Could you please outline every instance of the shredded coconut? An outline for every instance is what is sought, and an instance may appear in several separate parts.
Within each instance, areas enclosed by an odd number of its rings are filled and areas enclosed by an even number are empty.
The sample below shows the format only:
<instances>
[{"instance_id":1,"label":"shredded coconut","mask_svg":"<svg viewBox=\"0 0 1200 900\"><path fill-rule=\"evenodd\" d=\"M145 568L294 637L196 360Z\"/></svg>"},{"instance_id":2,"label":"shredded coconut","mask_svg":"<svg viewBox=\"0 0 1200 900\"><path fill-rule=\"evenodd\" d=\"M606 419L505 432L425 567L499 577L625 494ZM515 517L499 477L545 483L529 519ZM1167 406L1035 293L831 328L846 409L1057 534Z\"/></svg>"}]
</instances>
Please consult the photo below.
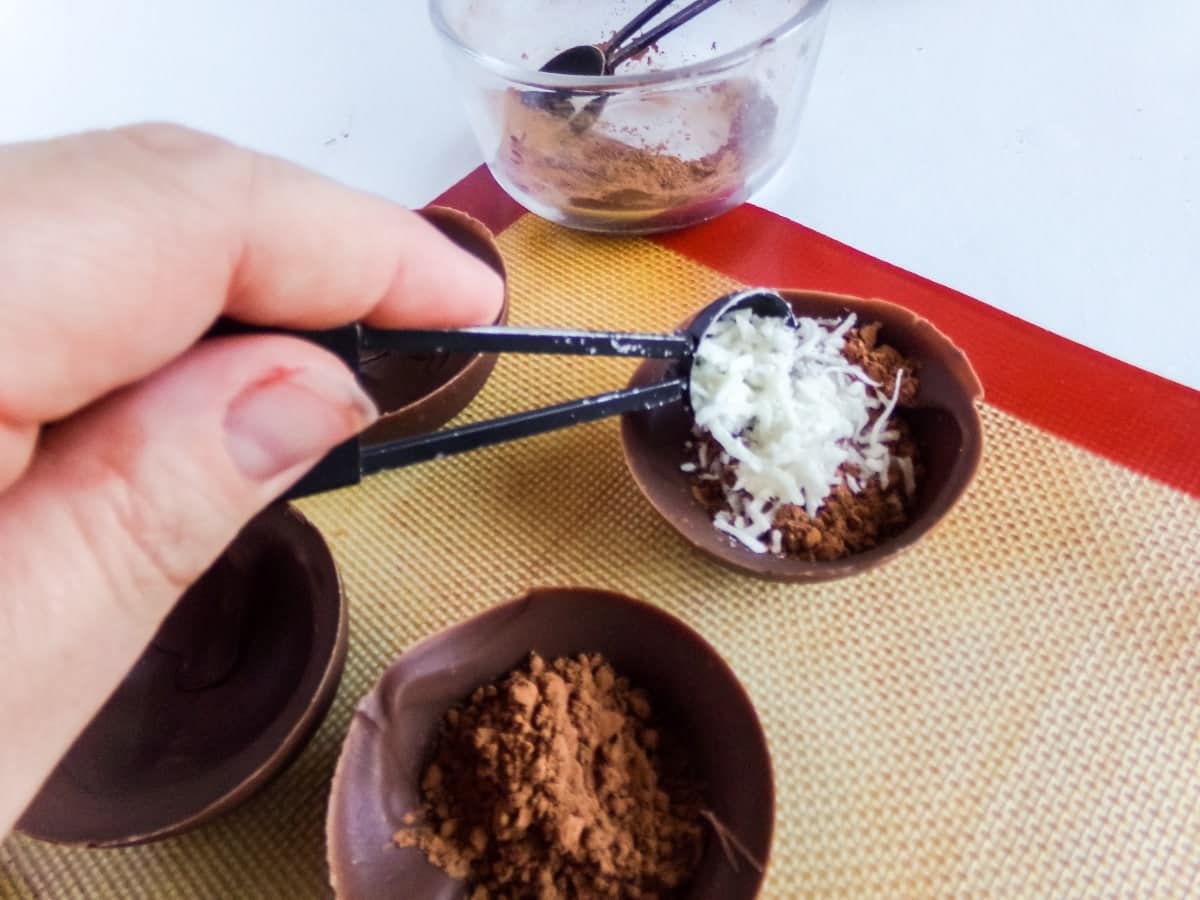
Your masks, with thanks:
<instances>
[{"instance_id":1,"label":"shredded coconut","mask_svg":"<svg viewBox=\"0 0 1200 900\"><path fill-rule=\"evenodd\" d=\"M890 395L859 366L849 363L843 353L847 334L857 323L854 314L839 320L798 319L794 328L781 318L756 316L751 310L738 310L715 323L698 349L693 366L690 389L697 437L712 436L723 452L714 460L701 439L696 463L684 464L707 480L720 480L728 509L715 514L714 526L757 553L780 553L780 535L773 522L779 504L793 504L814 518L833 490L843 483L856 495L874 478L886 490L893 461L897 463L907 494L915 490L912 460L894 458L890 446L900 435L889 423L900 397L903 372L899 370Z\"/></svg>"}]
</instances>

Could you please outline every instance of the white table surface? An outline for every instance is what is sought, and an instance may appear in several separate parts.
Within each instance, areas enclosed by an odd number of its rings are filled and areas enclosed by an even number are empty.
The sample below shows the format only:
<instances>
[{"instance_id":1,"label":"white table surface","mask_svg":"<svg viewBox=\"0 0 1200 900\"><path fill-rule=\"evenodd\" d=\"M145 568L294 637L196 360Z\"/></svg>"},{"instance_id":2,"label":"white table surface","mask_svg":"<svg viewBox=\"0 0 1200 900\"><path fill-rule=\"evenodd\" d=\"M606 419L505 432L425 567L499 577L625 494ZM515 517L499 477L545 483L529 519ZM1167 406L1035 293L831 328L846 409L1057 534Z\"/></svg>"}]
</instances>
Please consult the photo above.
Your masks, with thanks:
<instances>
[{"instance_id":1,"label":"white table surface","mask_svg":"<svg viewBox=\"0 0 1200 900\"><path fill-rule=\"evenodd\" d=\"M836 0L801 139L784 170L754 201L866 251L1133 364L1200 389L1200 5L1193 0L1050 2L963 3L941 0ZM291 159L412 206L425 203L480 162L421 0L208 0L0 0L0 143L147 119L176 120Z\"/></svg>"}]
</instances>

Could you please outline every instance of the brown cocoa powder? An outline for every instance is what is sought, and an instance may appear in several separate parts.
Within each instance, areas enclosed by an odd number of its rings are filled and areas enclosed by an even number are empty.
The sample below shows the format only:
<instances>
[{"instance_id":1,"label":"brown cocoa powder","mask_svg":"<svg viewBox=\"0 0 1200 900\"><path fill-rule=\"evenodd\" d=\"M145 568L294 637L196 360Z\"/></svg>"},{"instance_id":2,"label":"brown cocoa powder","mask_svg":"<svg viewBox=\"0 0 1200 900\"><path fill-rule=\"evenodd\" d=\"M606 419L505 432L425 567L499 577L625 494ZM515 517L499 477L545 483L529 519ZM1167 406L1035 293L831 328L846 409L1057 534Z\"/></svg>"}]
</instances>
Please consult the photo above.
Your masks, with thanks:
<instances>
[{"instance_id":1,"label":"brown cocoa powder","mask_svg":"<svg viewBox=\"0 0 1200 900\"><path fill-rule=\"evenodd\" d=\"M781 504L774 516L774 527L781 532L783 554L811 561L831 561L870 549L907 526L914 498L907 492L897 463L893 462L886 488L876 477L862 483L858 492L852 491L845 480L846 475L861 476L856 467L844 469L841 480L814 516L795 504ZM889 345L879 343L880 322L848 330L842 354L850 364L857 365L890 396L895 391L897 374L904 371L897 407L886 427L900 434L891 447L893 456L912 460L914 480L919 483L924 473L918 449L900 410L913 404L919 389L918 364ZM720 482L694 479L691 486L692 494L712 514L728 508ZM706 458L716 458L723 449L709 437ZM725 473L725 484L732 485L737 477L731 466Z\"/></svg>"},{"instance_id":2,"label":"brown cocoa powder","mask_svg":"<svg viewBox=\"0 0 1200 900\"><path fill-rule=\"evenodd\" d=\"M597 654L547 662L534 653L527 665L494 684L478 688L464 705L451 710L444 719L433 756L422 777L423 804L408 816L394 840L400 847L416 847L450 876L471 881L470 900L535 897L544 900L575 898L667 898L687 882L704 847L699 796L672 741L656 726L647 694L634 688Z\"/></svg>"},{"instance_id":3,"label":"brown cocoa powder","mask_svg":"<svg viewBox=\"0 0 1200 900\"><path fill-rule=\"evenodd\" d=\"M697 122L695 128L720 128L726 136L716 150L688 160L662 146L640 146L634 130L630 143L605 134L596 126L581 128L578 120L555 112L515 91L507 95L504 130L506 143L500 148L496 163L518 188L552 206L582 210L617 210L650 214L717 200L739 191L770 142L776 116L775 104L752 81L734 80L705 90L702 102L695 100Z\"/></svg>"}]
</instances>

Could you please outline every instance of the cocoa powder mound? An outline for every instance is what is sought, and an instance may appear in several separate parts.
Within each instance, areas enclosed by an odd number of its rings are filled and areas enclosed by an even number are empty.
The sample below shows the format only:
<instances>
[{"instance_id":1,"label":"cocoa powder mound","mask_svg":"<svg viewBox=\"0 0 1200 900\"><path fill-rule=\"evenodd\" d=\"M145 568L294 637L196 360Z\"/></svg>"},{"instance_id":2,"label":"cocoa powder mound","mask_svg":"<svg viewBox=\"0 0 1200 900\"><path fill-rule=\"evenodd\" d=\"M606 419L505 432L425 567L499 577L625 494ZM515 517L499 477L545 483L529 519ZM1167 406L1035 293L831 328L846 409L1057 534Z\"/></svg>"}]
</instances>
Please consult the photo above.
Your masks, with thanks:
<instances>
[{"instance_id":1,"label":"cocoa powder mound","mask_svg":"<svg viewBox=\"0 0 1200 900\"><path fill-rule=\"evenodd\" d=\"M478 688L465 704L450 711L443 721L432 760L422 776L422 808L407 815L394 841L401 847L416 847L448 875L471 882L470 900L600 898L667 898L686 883L703 853L703 832L698 791L687 778L682 759L654 723L648 695L634 688L597 654L558 659L548 664L535 653L527 665L494 684Z\"/></svg>"},{"instance_id":2,"label":"cocoa powder mound","mask_svg":"<svg viewBox=\"0 0 1200 900\"><path fill-rule=\"evenodd\" d=\"M536 104L530 104L515 90L508 96L504 122L505 140L495 162L519 188L549 205L578 209L654 213L677 207L690 207L737 192L770 143L776 117L775 104L750 81L732 81L719 85L694 102L697 131L708 128L724 130L725 140L709 153L689 160L661 146L641 146L634 131L630 143L605 134L596 126L580 129L577 122Z\"/></svg>"}]
</instances>

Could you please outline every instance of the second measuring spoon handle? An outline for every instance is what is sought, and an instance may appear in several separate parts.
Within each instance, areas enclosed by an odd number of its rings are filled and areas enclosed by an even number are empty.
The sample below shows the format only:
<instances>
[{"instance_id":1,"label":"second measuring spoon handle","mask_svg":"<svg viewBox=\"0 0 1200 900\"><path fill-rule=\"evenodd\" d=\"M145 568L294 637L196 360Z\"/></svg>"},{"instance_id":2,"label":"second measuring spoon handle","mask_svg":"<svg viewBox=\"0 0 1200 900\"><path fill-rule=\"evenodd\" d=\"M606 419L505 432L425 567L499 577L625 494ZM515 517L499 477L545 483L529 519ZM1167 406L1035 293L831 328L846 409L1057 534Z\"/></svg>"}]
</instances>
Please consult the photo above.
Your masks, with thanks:
<instances>
[{"instance_id":1,"label":"second measuring spoon handle","mask_svg":"<svg viewBox=\"0 0 1200 900\"><path fill-rule=\"evenodd\" d=\"M682 334L647 334L544 328L524 328L504 326L481 327L445 330L388 330L363 327L361 335L361 348L365 350L417 353L516 353L657 358L685 358L693 352L692 338Z\"/></svg>"},{"instance_id":2,"label":"second measuring spoon handle","mask_svg":"<svg viewBox=\"0 0 1200 900\"><path fill-rule=\"evenodd\" d=\"M611 74L615 68L652 46L659 40L721 0L695 0L691 4L611 54L606 61L606 74Z\"/></svg>"},{"instance_id":3,"label":"second measuring spoon handle","mask_svg":"<svg viewBox=\"0 0 1200 900\"><path fill-rule=\"evenodd\" d=\"M675 378L660 383L621 390L432 433L368 446L362 450L361 466L363 475L410 465L544 433L625 413L651 410L678 402L686 397L686 384L681 378Z\"/></svg>"},{"instance_id":4,"label":"second measuring spoon handle","mask_svg":"<svg viewBox=\"0 0 1200 900\"><path fill-rule=\"evenodd\" d=\"M643 25L671 4L675 0L655 0L614 34L605 44L609 52L614 52L628 38L632 35Z\"/></svg>"}]
</instances>

